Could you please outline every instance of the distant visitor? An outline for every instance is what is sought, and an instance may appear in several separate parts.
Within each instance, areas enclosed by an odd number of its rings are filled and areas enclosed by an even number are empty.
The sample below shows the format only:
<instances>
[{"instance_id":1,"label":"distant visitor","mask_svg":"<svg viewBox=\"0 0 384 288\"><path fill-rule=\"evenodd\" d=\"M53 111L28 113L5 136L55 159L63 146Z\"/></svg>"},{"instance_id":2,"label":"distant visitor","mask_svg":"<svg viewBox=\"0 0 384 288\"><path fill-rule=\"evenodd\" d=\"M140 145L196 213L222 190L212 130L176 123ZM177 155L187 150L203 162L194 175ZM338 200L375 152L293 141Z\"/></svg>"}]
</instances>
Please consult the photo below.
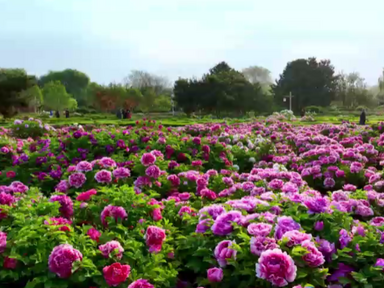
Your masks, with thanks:
<instances>
[{"instance_id":1,"label":"distant visitor","mask_svg":"<svg viewBox=\"0 0 384 288\"><path fill-rule=\"evenodd\" d=\"M366 116L365 111L363 108L362 111L360 115L360 118L359 125L365 125L366 120Z\"/></svg>"}]
</instances>

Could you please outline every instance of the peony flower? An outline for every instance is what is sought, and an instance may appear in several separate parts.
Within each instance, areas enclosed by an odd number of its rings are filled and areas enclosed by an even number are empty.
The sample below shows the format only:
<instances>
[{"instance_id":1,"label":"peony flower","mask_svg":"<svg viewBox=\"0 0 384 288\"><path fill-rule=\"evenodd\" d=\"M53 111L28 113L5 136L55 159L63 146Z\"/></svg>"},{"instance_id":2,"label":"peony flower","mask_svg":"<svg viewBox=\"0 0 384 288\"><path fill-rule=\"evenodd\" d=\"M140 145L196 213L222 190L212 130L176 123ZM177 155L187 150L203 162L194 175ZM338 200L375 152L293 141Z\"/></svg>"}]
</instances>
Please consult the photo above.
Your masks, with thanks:
<instances>
[{"instance_id":1,"label":"peony flower","mask_svg":"<svg viewBox=\"0 0 384 288\"><path fill-rule=\"evenodd\" d=\"M109 205L105 207L101 213L101 221L105 227L107 224L106 218L109 217L113 217L117 223L118 219L124 219L128 216L124 208L119 206L115 206Z\"/></svg>"},{"instance_id":2,"label":"peony flower","mask_svg":"<svg viewBox=\"0 0 384 288\"><path fill-rule=\"evenodd\" d=\"M116 167L116 162L112 159L108 157L102 157L104 158L100 159L99 164L102 168L111 168Z\"/></svg>"},{"instance_id":3,"label":"peony flower","mask_svg":"<svg viewBox=\"0 0 384 288\"><path fill-rule=\"evenodd\" d=\"M161 208L155 208L152 212L152 217L155 222L156 220L156 222L161 220L162 219Z\"/></svg>"},{"instance_id":4,"label":"peony flower","mask_svg":"<svg viewBox=\"0 0 384 288\"><path fill-rule=\"evenodd\" d=\"M29 188L21 182L19 181L13 181L9 186L9 187L12 191L14 193L23 193L27 192Z\"/></svg>"},{"instance_id":5,"label":"peony flower","mask_svg":"<svg viewBox=\"0 0 384 288\"><path fill-rule=\"evenodd\" d=\"M349 233L345 229L341 229L339 233L340 237L339 236L340 248L342 249L346 247L352 240L352 239Z\"/></svg>"},{"instance_id":6,"label":"peony flower","mask_svg":"<svg viewBox=\"0 0 384 288\"><path fill-rule=\"evenodd\" d=\"M100 183L110 183L112 180L112 173L109 171L105 170L101 170L97 172L94 177L97 182Z\"/></svg>"},{"instance_id":7,"label":"peony flower","mask_svg":"<svg viewBox=\"0 0 384 288\"><path fill-rule=\"evenodd\" d=\"M156 156L150 153L145 153L142 155L141 162L144 166L148 166L153 165L156 161Z\"/></svg>"},{"instance_id":8,"label":"peony flower","mask_svg":"<svg viewBox=\"0 0 384 288\"><path fill-rule=\"evenodd\" d=\"M271 250L279 247L274 238L258 236L256 237L252 237L250 241L250 249L251 253L255 255L260 256L262 252L269 250Z\"/></svg>"},{"instance_id":9,"label":"peony flower","mask_svg":"<svg viewBox=\"0 0 384 288\"><path fill-rule=\"evenodd\" d=\"M71 186L77 188L79 188L83 186L83 185L86 181L86 177L83 173L79 172L77 172L75 173L70 175L68 180L69 180L70 187Z\"/></svg>"},{"instance_id":10,"label":"peony flower","mask_svg":"<svg viewBox=\"0 0 384 288\"><path fill-rule=\"evenodd\" d=\"M311 214L321 213L325 213L329 212L330 208L329 207L330 204L328 199L325 197L310 197L305 200L303 204L308 208L308 213Z\"/></svg>"},{"instance_id":11,"label":"peony flower","mask_svg":"<svg viewBox=\"0 0 384 288\"><path fill-rule=\"evenodd\" d=\"M269 235L272 230L272 225L264 223L251 223L247 228L247 230L250 235L257 236L265 237Z\"/></svg>"},{"instance_id":12,"label":"peony flower","mask_svg":"<svg viewBox=\"0 0 384 288\"><path fill-rule=\"evenodd\" d=\"M317 221L314 226L314 229L317 231L322 231L324 228L324 222L322 221Z\"/></svg>"},{"instance_id":13,"label":"peony flower","mask_svg":"<svg viewBox=\"0 0 384 288\"><path fill-rule=\"evenodd\" d=\"M87 201L91 199L92 195L96 195L97 193L96 189L92 189L90 190L89 190L85 192L80 193L77 197L76 200L79 201Z\"/></svg>"},{"instance_id":14,"label":"peony flower","mask_svg":"<svg viewBox=\"0 0 384 288\"><path fill-rule=\"evenodd\" d=\"M119 263L113 263L113 264L109 266L105 266L103 269L103 275L105 280L108 285L108 286L112 287L117 286L122 283L125 282L129 275L132 268L128 265L123 265Z\"/></svg>"},{"instance_id":15,"label":"peony flower","mask_svg":"<svg viewBox=\"0 0 384 288\"><path fill-rule=\"evenodd\" d=\"M146 280L144 279L139 279L135 281L128 286L128 288L153 288L155 287Z\"/></svg>"},{"instance_id":16,"label":"peony flower","mask_svg":"<svg viewBox=\"0 0 384 288\"><path fill-rule=\"evenodd\" d=\"M220 266L221 267L225 267L227 264L227 259L236 259L237 250L231 249L232 244L236 243L235 242L235 241L226 240L222 240L216 247L214 251L214 255Z\"/></svg>"},{"instance_id":17,"label":"peony flower","mask_svg":"<svg viewBox=\"0 0 384 288\"><path fill-rule=\"evenodd\" d=\"M70 197L69 197L65 195L54 195L53 197L52 195L49 201L52 202L59 202L60 204L59 212L60 212L62 216L68 219L72 217L73 213L73 203Z\"/></svg>"},{"instance_id":18,"label":"peony flower","mask_svg":"<svg viewBox=\"0 0 384 288\"><path fill-rule=\"evenodd\" d=\"M243 217L240 211L231 211L230 212L224 213L218 216L215 221L211 229L214 234L224 236L230 234L233 230L232 222L239 223L240 223Z\"/></svg>"},{"instance_id":19,"label":"peony flower","mask_svg":"<svg viewBox=\"0 0 384 288\"><path fill-rule=\"evenodd\" d=\"M88 172L93 170L93 167L91 163L87 161L83 161L79 162L76 166L76 171L79 172Z\"/></svg>"},{"instance_id":20,"label":"peony flower","mask_svg":"<svg viewBox=\"0 0 384 288\"><path fill-rule=\"evenodd\" d=\"M110 241L103 245L100 245L99 248L100 252L101 251L104 258L107 258L115 254L117 259L121 259L123 254L124 250L120 243L117 241Z\"/></svg>"},{"instance_id":21,"label":"peony flower","mask_svg":"<svg viewBox=\"0 0 384 288\"><path fill-rule=\"evenodd\" d=\"M349 276L355 269L352 267L340 262L339 264L338 262L338 267L331 275L327 277L327 281L333 282L336 281L340 281L338 280L342 277L345 278Z\"/></svg>"},{"instance_id":22,"label":"peony flower","mask_svg":"<svg viewBox=\"0 0 384 288\"><path fill-rule=\"evenodd\" d=\"M300 230L301 228L301 226L290 217L284 216L280 217L279 217L277 221L277 225L275 227L275 238L277 239L281 239L286 232L294 230Z\"/></svg>"},{"instance_id":23,"label":"peony flower","mask_svg":"<svg viewBox=\"0 0 384 288\"><path fill-rule=\"evenodd\" d=\"M323 264L324 264L325 260L323 255L316 247L314 243L313 243L309 240L304 240L306 241L302 242L301 246L307 249L309 251L303 256L303 260L311 267L317 267Z\"/></svg>"},{"instance_id":24,"label":"peony flower","mask_svg":"<svg viewBox=\"0 0 384 288\"><path fill-rule=\"evenodd\" d=\"M130 171L128 168L122 167L120 167L116 169L113 172L113 176L117 179L123 179L127 178L131 176Z\"/></svg>"},{"instance_id":25,"label":"peony flower","mask_svg":"<svg viewBox=\"0 0 384 288\"><path fill-rule=\"evenodd\" d=\"M55 190L58 192L66 193L70 187L70 186L67 180L62 180L56 185Z\"/></svg>"},{"instance_id":26,"label":"peony flower","mask_svg":"<svg viewBox=\"0 0 384 288\"><path fill-rule=\"evenodd\" d=\"M283 239L287 239L288 240L287 245L289 247L295 246L301 244L305 241L308 241L312 239L312 235L300 232L301 231L294 230L290 230L292 231L287 231L282 237Z\"/></svg>"},{"instance_id":27,"label":"peony flower","mask_svg":"<svg viewBox=\"0 0 384 288\"><path fill-rule=\"evenodd\" d=\"M282 287L288 285L289 282L295 281L297 268L292 258L285 252L283 252L279 249L274 249L272 250L268 250L263 252L260 257L256 266L256 277L267 280L274 285L278 287Z\"/></svg>"},{"instance_id":28,"label":"peony flower","mask_svg":"<svg viewBox=\"0 0 384 288\"><path fill-rule=\"evenodd\" d=\"M91 239L96 241L98 242L101 235L101 231L100 233L97 229L93 228L90 228L87 232L87 234Z\"/></svg>"},{"instance_id":29,"label":"peony flower","mask_svg":"<svg viewBox=\"0 0 384 288\"><path fill-rule=\"evenodd\" d=\"M0 253L3 253L5 251L7 243L7 234L5 232L1 232L0 230Z\"/></svg>"},{"instance_id":30,"label":"peony flower","mask_svg":"<svg viewBox=\"0 0 384 288\"><path fill-rule=\"evenodd\" d=\"M48 260L49 270L54 273L61 278L69 278L72 273L72 266L75 261L82 261L83 256L78 250L74 249L71 245L67 244L62 244L55 247L52 251L50 255Z\"/></svg>"},{"instance_id":31,"label":"peony flower","mask_svg":"<svg viewBox=\"0 0 384 288\"><path fill-rule=\"evenodd\" d=\"M145 171L145 174L149 177L156 179L159 178L160 174L161 174L161 170L155 165L151 165L153 166L149 166Z\"/></svg>"},{"instance_id":32,"label":"peony flower","mask_svg":"<svg viewBox=\"0 0 384 288\"><path fill-rule=\"evenodd\" d=\"M166 238L165 230L160 228L156 226L149 226L147 229L145 236L147 247L148 245L150 253L154 252L156 253L160 251L163 243Z\"/></svg>"},{"instance_id":33,"label":"peony flower","mask_svg":"<svg viewBox=\"0 0 384 288\"><path fill-rule=\"evenodd\" d=\"M59 231L70 231L70 225L72 225L72 221L68 220L64 218L58 217L57 218L53 217L48 220L45 220L44 223L45 225L54 226L60 226L59 229Z\"/></svg>"},{"instance_id":34,"label":"peony flower","mask_svg":"<svg viewBox=\"0 0 384 288\"><path fill-rule=\"evenodd\" d=\"M211 268L207 270L207 277L210 283L211 282L221 282L223 278L223 272L221 268L218 268L214 267L216 268Z\"/></svg>"},{"instance_id":35,"label":"peony flower","mask_svg":"<svg viewBox=\"0 0 384 288\"><path fill-rule=\"evenodd\" d=\"M4 258L3 267L3 268L12 270L16 268L17 267L17 263L18 263L17 259L11 258L9 258L8 256Z\"/></svg>"}]
</instances>

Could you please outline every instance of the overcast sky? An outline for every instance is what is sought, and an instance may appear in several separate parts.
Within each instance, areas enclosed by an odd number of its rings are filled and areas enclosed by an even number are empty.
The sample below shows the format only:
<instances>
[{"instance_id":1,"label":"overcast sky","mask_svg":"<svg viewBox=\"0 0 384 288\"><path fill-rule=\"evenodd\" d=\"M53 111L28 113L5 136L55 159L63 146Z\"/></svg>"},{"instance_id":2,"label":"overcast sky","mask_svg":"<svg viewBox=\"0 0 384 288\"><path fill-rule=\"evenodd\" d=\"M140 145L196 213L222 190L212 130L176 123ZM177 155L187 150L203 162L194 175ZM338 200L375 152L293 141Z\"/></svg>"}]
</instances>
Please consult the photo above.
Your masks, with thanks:
<instances>
[{"instance_id":1,"label":"overcast sky","mask_svg":"<svg viewBox=\"0 0 384 288\"><path fill-rule=\"evenodd\" d=\"M77 69L87 73L93 81L106 84L112 81L120 82L132 69L143 70L168 76L172 81L180 77L200 76L218 62L225 61L234 68L241 69L251 65L261 65L271 70L274 78L278 77L288 61L313 56L330 59L338 71L352 72L358 70L371 86L376 83L384 65L384 0L263 0L48 0L0 0L0 68L25 68L29 73L41 75L50 70Z\"/></svg>"}]
</instances>

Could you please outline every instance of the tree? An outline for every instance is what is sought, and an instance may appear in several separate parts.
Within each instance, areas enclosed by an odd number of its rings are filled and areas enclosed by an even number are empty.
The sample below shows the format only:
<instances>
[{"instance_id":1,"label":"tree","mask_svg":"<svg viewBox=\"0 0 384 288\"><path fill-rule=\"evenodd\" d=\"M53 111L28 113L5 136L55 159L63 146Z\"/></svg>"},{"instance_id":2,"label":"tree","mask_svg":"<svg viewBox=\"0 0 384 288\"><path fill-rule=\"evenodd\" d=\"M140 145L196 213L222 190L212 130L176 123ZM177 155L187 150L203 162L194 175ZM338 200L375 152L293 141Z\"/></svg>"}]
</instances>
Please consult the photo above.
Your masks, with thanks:
<instances>
[{"instance_id":1,"label":"tree","mask_svg":"<svg viewBox=\"0 0 384 288\"><path fill-rule=\"evenodd\" d=\"M202 84L201 81L194 79L184 79L180 78L175 82L174 89L174 98L176 103L178 107L182 108L183 110L188 116L194 112L198 110L201 97L201 88Z\"/></svg>"},{"instance_id":2,"label":"tree","mask_svg":"<svg viewBox=\"0 0 384 288\"><path fill-rule=\"evenodd\" d=\"M39 108L43 106L44 101L43 96L41 90L38 85L35 85L21 92L21 97L27 101L29 107L33 107L34 109L35 114Z\"/></svg>"},{"instance_id":3,"label":"tree","mask_svg":"<svg viewBox=\"0 0 384 288\"><path fill-rule=\"evenodd\" d=\"M171 98L167 95L160 95L160 96L156 98L154 105L154 110L160 112L168 112L171 110L172 106Z\"/></svg>"},{"instance_id":4,"label":"tree","mask_svg":"<svg viewBox=\"0 0 384 288\"><path fill-rule=\"evenodd\" d=\"M150 87L145 87L147 88L142 88L141 90L143 97L142 101L139 106L139 109L144 112L148 112L152 110L154 105L157 98L157 96L154 88Z\"/></svg>"},{"instance_id":5,"label":"tree","mask_svg":"<svg viewBox=\"0 0 384 288\"><path fill-rule=\"evenodd\" d=\"M270 86L273 82L271 75L271 72L267 69L263 67L259 66L250 66L250 67L243 69L242 72L246 79L253 84L259 83L261 85L266 85Z\"/></svg>"},{"instance_id":6,"label":"tree","mask_svg":"<svg viewBox=\"0 0 384 288\"><path fill-rule=\"evenodd\" d=\"M130 74L123 81L126 87L130 87L134 88L139 89L143 92L143 90L151 88L155 93L156 96L169 92L171 85L169 81L166 77L162 76L155 75L145 71L137 70L132 70Z\"/></svg>"},{"instance_id":7,"label":"tree","mask_svg":"<svg viewBox=\"0 0 384 288\"><path fill-rule=\"evenodd\" d=\"M69 69L61 71L51 71L46 75L42 76L39 81L39 85L42 87L47 83L54 81L60 81L65 87L66 91L74 97L78 102L79 106L87 106L87 101L86 94L86 89L90 82L90 78L84 73L77 70Z\"/></svg>"},{"instance_id":8,"label":"tree","mask_svg":"<svg viewBox=\"0 0 384 288\"><path fill-rule=\"evenodd\" d=\"M292 107L294 111L299 111L304 107L311 105L324 106L329 106L332 100L334 100L336 95L337 80L338 78L335 74L334 68L329 60L325 60L317 61L316 58L311 58L307 59L299 59L288 63L280 77L272 88L276 104L280 106L284 98L291 92L294 96L292 103Z\"/></svg>"},{"instance_id":9,"label":"tree","mask_svg":"<svg viewBox=\"0 0 384 288\"><path fill-rule=\"evenodd\" d=\"M76 100L77 99L71 98L70 98L68 103L68 107L67 108L71 111L76 111L77 107L78 109L78 104Z\"/></svg>"},{"instance_id":10,"label":"tree","mask_svg":"<svg viewBox=\"0 0 384 288\"><path fill-rule=\"evenodd\" d=\"M377 99L380 105L383 105L384 103L384 68L382 74L379 78L378 81L378 92L376 96Z\"/></svg>"},{"instance_id":11,"label":"tree","mask_svg":"<svg viewBox=\"0 0 384 288\"><path fill-rule=\"evenodd\" d=\"M59 81L53 81L45 84L42 90L44 101L44 106L49 110L59 111L64 109L69 108L70 103L71 95L67 93L67 92L64 85Z\"/></svg>"},{"instance_id":12,"label":"tree","mask_svg":"<svg viewBox=\"0 0 384 288\"><path fill-rule=\"evenodd\" d=\"M0 114L5 118L11 117L17 113L17 108L29 105L28 104L28 101L20 92L27 89L32 86L36 83L36 78L33 76L27 75L26 71L22 69L0 69Z\"/></svg>"}]
</instances>

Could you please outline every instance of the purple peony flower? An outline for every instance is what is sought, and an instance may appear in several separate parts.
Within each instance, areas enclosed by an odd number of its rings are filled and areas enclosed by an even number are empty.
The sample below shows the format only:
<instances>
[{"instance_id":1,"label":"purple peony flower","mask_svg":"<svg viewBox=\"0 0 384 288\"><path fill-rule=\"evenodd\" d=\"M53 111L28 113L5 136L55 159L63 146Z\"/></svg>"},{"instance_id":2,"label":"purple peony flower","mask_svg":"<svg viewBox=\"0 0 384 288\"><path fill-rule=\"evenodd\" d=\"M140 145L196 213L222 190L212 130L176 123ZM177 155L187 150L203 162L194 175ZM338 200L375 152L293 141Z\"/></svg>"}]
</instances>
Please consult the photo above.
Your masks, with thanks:
<instances>
[{"instance_id":1,"label":"purple peony flower","mask_svg":"<svg viewBox=\"0 0 384 288\"><path fill-rule=\"evenodd\" d=\"M300 230L301 228L301 226L290 217L284 216L278 218L277 224L275 227L275 238L279 240L280 239L281 239L286 232L294 230Z\"/></svg>"},{"instance_id":2,"label":"purple peony flower","mask_svg":"<svg viewBox=\"0 0 384 288\"><path fill-rule=\"evenodd\" d=\"M268 250L263 252L260 257L256 266L256 277L267 280L274 285L278 287L282 287L288 285L289 282L295 281L297 268L292 258L285 252L283 252L279 249L274 249L272 250Z\"/></svg>"},{"instance_id":3,"label":"purple peony flower","mask_svg":"<svg viewBox=\"0 0 384 288\"><path fill-rule=\"evenodd\" d=\"M308 253L307 253L303 256L303 260L311 267L317 267L323 264L324 264L325 260L323 254L316 248L315 244L310 241L311 240L307 240L303 242L302 242L301 246L307 249Z\"/></svg>"},{"instance_id":4,"label":"purple peony flower","mask_svg":"<svg viewBox=\"0 0 384 288\"><path fill-rule=\"evenodd\" d=\"M117 166L116 162L112 159L108 157L102 157L104 158L100 159L99 164L102 168L113 168Z\"/></svg>"},{"instance_id":5,"label":"purple peony flower","mask_svg":"<svg viewBox=\"0 0 384 288\"><path fill-rule=\"evenodd\" d=\"M300 232L301 231L295 230L291 230L293 231L287 231L282 237L282 239L288 239L287 246L290 247L301 244L305 241L310 240L312 239L312 235Z\"/></svg>"},{"instance_id":6,"label":"purple peony flower","mask_svg":"<svg viewBox=\"0 0 384 288\"><path fill-rule=\"evenodd\" d=\"M211 268L207 270L207 277L210 283L211 282L221 282L223 278L223 272L221 268Z\"/></svg>"},{"instance_id":7,"label":"purple peony flower","mask_svg":"<svg viewBox=\"0 0 384 288\"><path fill-rule=\"evenodd\" d=\"M94 177L97 182L100 183L110 183L112 180L112 173L110 171L106 170L101 170L97 172Z\"/></svg>"},{"instance_id":8,"label":"purple peony flower","mask_svg":"<svg viewBox=\"0 0 384 288\"><path fill-rule=\"evenodd\" d=\"M242 222L241 221L243 216L242 216L241 212L237 211L230 211L222 214L217 217L211 229L214 234L224 236L230 234L233 230L233 222L238 223Z\"/></svg>"},{"instance_id":9,"label":"purple peony flower","mask_svg":"<svg viewBox=\"0 0 384 288\"><path fill-rule=\"evenodd\" d=\"M279 247L274 238L258 236L254 237L252 237L250 241L250 249L251 253L255 255L260 256L262 252L269 250L271 250Z\"/></svg>"},{"instance_id":10,"label":"purple peony flower","mask_svg":"<svg viewBox=\"0 0 384 288\"><path fill-rule=\"evenodd\" d=\"M333 178L325 178L324 183L323 183L325 188L330 188L334 187L336 182L335 181Z\"/></svg>"},{"instance_id":11,"label":"purple peony flower","mask_svg":"<svg viewBox=\"0 0 384 288\"><path fill-rule=\"evenodd\" d=\"M115 254L117 259L121 259L123 254L124 250L120 243L117 241L110 241L103 245L101 245L99 246L99 250L100 250L103 256L103 257L107 258Z\"/></svg>"},{"instance_id":12,"label":"purple peony flower","mask_svg":"<svg viewBox=\"0 0 384 288\"><path fill-rule=\"evenodd\" d=\"M131 176L130 171L128 168L122 167L120 167L116 169L113 172L113 176L117 179L122 179L127 178Z\"/></svg>"},{"instance_id":13,"label":"purple peony flower","mask_svg":"<svg viewBox=\"0 0 384 288\"><path fill-rule=\"evenodd\" d=\"M62 180L56 185L55 190L58 192L66 193L70 187L68 181L66 180Z\"/></svg>"},{"instance_id":14,"label":"purple peony flower","mask_svg":"<svg viewBox=\"0 0 384 288\"><path fill-rule=\"evenodd\" d=\"M93 167L91 163L87 161L83 161L79 162L76 166L76 171L79 172L88 172L93 170Z\"/></svg>"},{"instance_id":15,"label":"purple peony flower","mask_svg":"<svg viewBox=\"0 0 384 288\"><path fill-rule=\"evenodd\" d=\"M21 182L19 181L13 181L9 186L9 187L12 191L14 193L23 193L27 192L29 188Z\"/></svg>"},{"instance_id":16,"label":"purple peony flower","mask_svg":"<svg viewBox=\"0 0 384 288\"><path fill-rule=\"evenodd\" d=\"M331 275L327 277L327 281L333 282L336 281L340 281L338 280L342 277L346 278L347 277L355 270L354 268L343 263L338 263L338 267Z\"/></svg>"},{"instance_id":17,"label":"purple peony flower","mask_svg":"<svg viewBox=\"0 0 384 288\"><path fill-rule=\"evenodd\" d=\"M341 229L339 233L340 237L339 236L340 248L342 249L346 247L352 240L352 239L349 233L345 229Z\"/></svg>"},{"instance_id":18,"label":"purple peony flower","mask_svg":"<svg viewBox=\"0 0 384 288\"><path fill-rule=\"evenodd\" d=\"M269 235L272 230L272 225L264 223L251 223L247 228L247 230L250 235L257 236L265 237Z\"/></svg>"},{"instance_id":19,"label":"purple peony flower","mask_svg":"<svg viewBox=\"0 0 384 288\"><path fill-rule=\"evenodd\" d=\"M148 166L153 165L156 161L156 156L150 153L145 153L142 155L141 162L144 166Z\"/></svg>"},{"instance_id":20,"label":"purple peony flower","mask_svg":"<svg viewBox=\"0 0 384 288\"><path fill-rule=\"evenodd\" d=\"M324 222L322 221L317 221L314 226L314 229L317 231L322 231L324 228Z\"/></svg>"},{"instance_id":21,"label":"purple peony flower","mask_svg":"<svg viewBox=\"0 0 384 288\"><path fill-rule=\"evenodd\" d=\"M227 259L236 259L237 250L231 249L231 246L236 242L234 241L226 240L222 240L216 247L214 251L214 255L220 266L221 267L225 267L227 264Z\"/></svg>"},{"instance_id":22,"label":"purple peony flower","mask_svg":"<svg viewBox=\"0 0 384 288\"><path fill-rule=\"evenodd\" d=\"M52 251L50 255L48 260L49 270L54 273L61 278L69 278L72 273L72 266L75 261L82 261L83 257L79 250L74 249L71 245L67 244L63 244L55 247Z\"/></svg>"},{"instance_id":23,"label":"purple peony flower","mask_svg":"<svg viewBox=\"0 0 384 288\"><path fill-rule=\"evenodd\" d=\"M329 209L330 204L328 198L324 197L310 197L312 198L308 198L304 201L304 205L308 208L308 213L311 214L321 213L325 213L329 212L330 208Z\"/></svg>"},{"instance_id":24,"label":"purple peony flower","mask_svg":"<svg viewBox=\"0 0 384 288\"><path fill-rule=\"evenodd\" d=\"M71 198L65 195L53 195L55 196L51 196L49 201L52 202L59 202L60 204L59 212L60 212L63 217L69 219L72 217L73 213L73 203L71 199Z\"/></svg>"},{"instance_id":25,"label":"purple peony flower","mask_svg":"<svg viewBox=\"0 0 384 288\"><path fill-rule=\"evenodd\" d=\"M129 288L153 288L155 287L146 280L144 279L139 279L131 283L128 287Z\"/></svg>"},{"instance_id":26,"label":"purple peony flower","mask_svg":"<svg viewBox=\"0 0 384 288\"><path fill-rule=\"evenodd\" d=\"M69 182L70 186L77 188L79 188L83 186L86 181L86 177L83 173L79 172L72 174L69 177Z\"/></svg>"},{"instance_id":27,"label":"purple peony flower","mask_svg":"<svg viewBox=\"0 0 384 288\"><path fill-rule=\"evenodd\" d=\"M161 171L158 166L154 165L152 165L150 166L145 170L145 174L149 177L156 179L160 177Z\"/></svg>"},{"instance_id":28,"label":"purple peony flower","mask_svg":"<svg viewBox=\"0 0 384 288\"><path fill-rule=\"evenodd\" d=\"M6 250L7 240L7 234L5 232L1 232L0 230L0 253L2 253Z\"/></svg>"},{"instance_id":29,"label":"purple peony flower","mask_svg":"<svg viewBox=\"0 0 384 288\"><path fill-rule=\"evenodd\" d=\"M101 221L105 227L107 224L106 218L109 217L113 217L117 223L118 219L124 219L128 216L124 208L119 206L115 206L109 205L105 207L101 213Z\"/></svg>"}]
</instances>

